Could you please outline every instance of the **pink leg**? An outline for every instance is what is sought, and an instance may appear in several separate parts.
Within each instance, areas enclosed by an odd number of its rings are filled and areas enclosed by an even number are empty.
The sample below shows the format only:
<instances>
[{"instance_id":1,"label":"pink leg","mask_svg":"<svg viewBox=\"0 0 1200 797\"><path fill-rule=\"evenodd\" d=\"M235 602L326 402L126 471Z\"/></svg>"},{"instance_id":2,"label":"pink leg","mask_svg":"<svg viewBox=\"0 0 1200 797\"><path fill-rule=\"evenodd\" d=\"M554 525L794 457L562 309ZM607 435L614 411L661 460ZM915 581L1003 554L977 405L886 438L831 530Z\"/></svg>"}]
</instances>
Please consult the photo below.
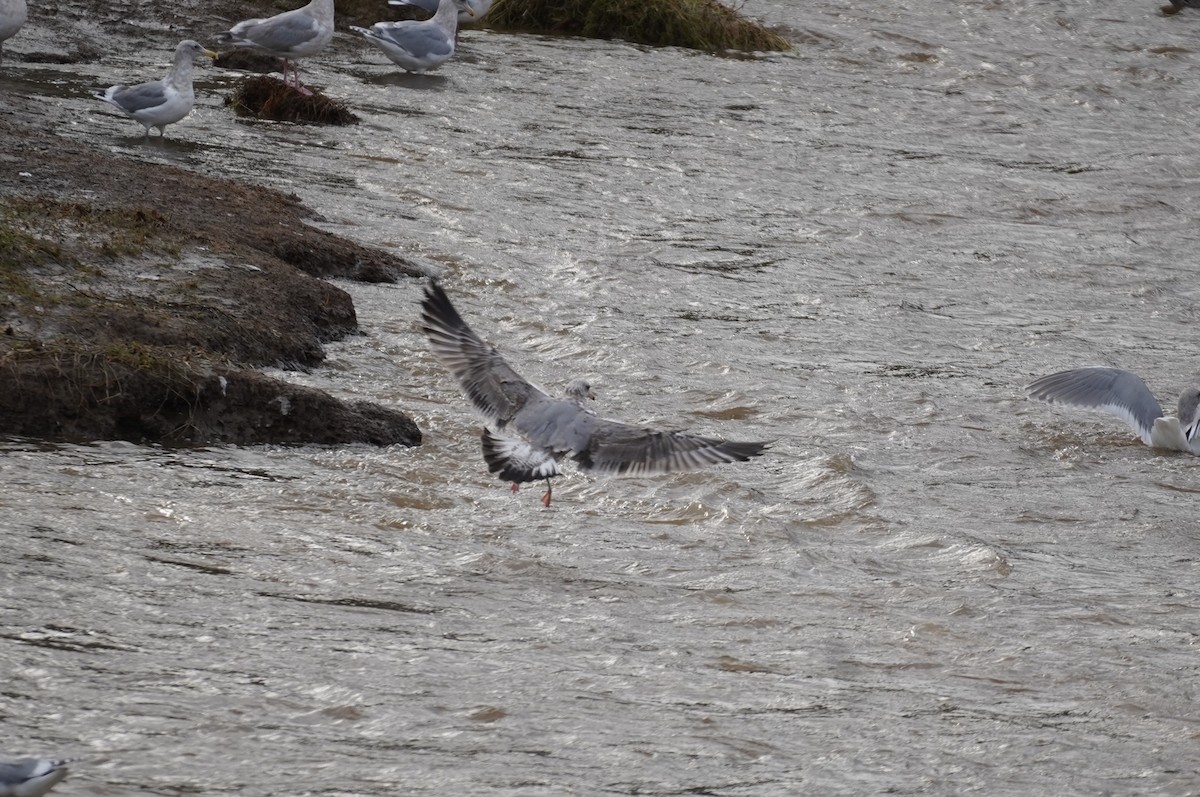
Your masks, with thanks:
<instances>
[{"instance_id":1,"label":"pink leg","mask_svg":"<svg viewBox=\"0 0 1200 797\"><path fill-rule=\"evenodd\" d=\"M542 497L542 502L545 507L549 507L551 502L552 492L551 483L549 479L547 479L547 489L546 493Z\"/></svg>"}]
</instances>

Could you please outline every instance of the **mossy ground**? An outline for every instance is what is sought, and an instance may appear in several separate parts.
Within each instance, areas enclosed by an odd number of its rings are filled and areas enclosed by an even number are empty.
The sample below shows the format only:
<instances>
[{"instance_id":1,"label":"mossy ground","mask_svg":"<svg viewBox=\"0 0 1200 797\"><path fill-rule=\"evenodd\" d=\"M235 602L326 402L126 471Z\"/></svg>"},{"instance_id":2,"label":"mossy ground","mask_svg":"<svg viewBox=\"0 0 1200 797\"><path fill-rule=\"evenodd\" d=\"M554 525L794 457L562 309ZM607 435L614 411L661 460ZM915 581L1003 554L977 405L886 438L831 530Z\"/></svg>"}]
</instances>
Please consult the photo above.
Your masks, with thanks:
<instances>
[{"instance_id":1,"label":"mossy ground","mask_svg":"<svg viewBox=\"0 0 1200 797\"><path fill-rule=\"evenodd\" d=\"M0 121L7 156L21 167L0 172L0 386L0 434L73 439L256 443L419 442L420 434L411 420L398 411L367 404L348 404L325 393L268 378L252 369L260 365L313 366L323 359L322 343L358 331L351 297L319 277L390 280L422 272L403 260L317 230L303 222L308 212L292 198L268 190L210 178L166 166L125 159L10 122ZM21 178L20 171L39 175L37 182Z\"/></svg>"}]
</instances>

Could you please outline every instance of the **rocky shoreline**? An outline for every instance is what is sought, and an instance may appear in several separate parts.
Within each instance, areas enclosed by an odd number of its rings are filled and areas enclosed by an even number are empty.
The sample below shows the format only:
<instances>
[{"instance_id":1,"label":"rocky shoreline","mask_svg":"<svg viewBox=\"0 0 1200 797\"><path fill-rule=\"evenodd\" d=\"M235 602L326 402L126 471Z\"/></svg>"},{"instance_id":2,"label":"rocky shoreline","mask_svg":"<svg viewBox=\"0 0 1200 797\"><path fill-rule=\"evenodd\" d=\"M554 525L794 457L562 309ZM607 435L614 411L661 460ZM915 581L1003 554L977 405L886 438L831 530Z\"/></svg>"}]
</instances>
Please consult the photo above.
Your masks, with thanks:
<instances>
[{"instance_id":1,"label":"rocky shoreline","mask_svg":"<svg viewBox=\"0 0 1200 797\"><path fill-rule=\"evenodd\" d=\"M20 122L19 97L14 105L0 120L0 286L0 434L63 440L121 439L130 441L198 444L319 443L420 444L421 433L410 418L398 410L364 402L345 402L324 392L269 378L255 369L262 366L311 367L323 361L322 344L359 332L350 295L324 280L331 277L377 282L423 275L423 270L402 259L305 225L315 214L280 192L114 155Z\"/></svg>"}]
</instances>

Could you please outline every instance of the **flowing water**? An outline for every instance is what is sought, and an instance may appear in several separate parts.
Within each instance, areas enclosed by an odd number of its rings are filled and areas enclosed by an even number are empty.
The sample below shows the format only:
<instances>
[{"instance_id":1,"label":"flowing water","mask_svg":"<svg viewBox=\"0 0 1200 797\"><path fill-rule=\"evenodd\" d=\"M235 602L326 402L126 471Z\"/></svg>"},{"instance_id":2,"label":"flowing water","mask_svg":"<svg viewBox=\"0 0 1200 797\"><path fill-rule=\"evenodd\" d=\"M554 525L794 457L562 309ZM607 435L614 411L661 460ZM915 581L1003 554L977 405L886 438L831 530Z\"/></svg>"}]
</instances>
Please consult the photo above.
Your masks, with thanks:
<instances>
[{"instance_id":1,"label":"flowing water","mask_svg":"<svg viewBox=\"0 0 1200 797\"><path fill-rule=\"evenodd\" d=\"M1197 131L1199 11L1165 18L1154 3L753 0L743 12L790 28L796 52L747 60L589 40L466 31L460 56L434 75L406 76L347 33L302 73L364 117L349 129L253 123L234 119L219 100L241 76L202 67L199 107L162 142L142 143L138 126L86 97L86 89L159 72L180 34L209 38L217 30L142 31L147 44L80 67L6 62L0 90L42 99L36 121L119 152L293 191L322 215L324 228L428 262L470 323L528 377L557 391L575 374L592 377L602 415L775 445L763 459L693 474L631 479L561 478L547 510L535 484L514 495L486 471L478 452L479 423L415 326L422 284L347 285L366 335L330 345L328 367L286 378L410 411L427 435L422 448L165 448L117 443L57 446L10 439L0 449L4 538L0 719L7 748L85 757L56 793L107 795L517 795L668 794L1193 795L1200 791L1200 538L1194 518L1200 475L1196 459L1143 447L1118 419L1026 402L1021 386L1040 374L1087 363L1133 367L1167 404L1196 377Z\"/></svg>"}]
</instances>

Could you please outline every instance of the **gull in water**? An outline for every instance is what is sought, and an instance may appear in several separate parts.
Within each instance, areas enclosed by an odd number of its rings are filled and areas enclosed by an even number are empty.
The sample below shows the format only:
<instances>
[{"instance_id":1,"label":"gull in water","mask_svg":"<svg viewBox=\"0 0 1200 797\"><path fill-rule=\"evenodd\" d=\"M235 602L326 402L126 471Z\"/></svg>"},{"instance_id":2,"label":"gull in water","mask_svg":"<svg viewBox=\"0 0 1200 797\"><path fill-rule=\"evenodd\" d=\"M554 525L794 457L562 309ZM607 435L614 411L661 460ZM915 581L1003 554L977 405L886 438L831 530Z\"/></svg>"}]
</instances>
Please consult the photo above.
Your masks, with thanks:
<instances>
[{"instance_id":1,"label":"gull in water","mask_svg":"<svg viewBox=\"0 0 1200 797\"><path fill-rule=\"evenodd\" d=\"M296 59L314 55L330 43L334 33L334 0L312 0L306 6L267 18L250 19L237 23L228 31L217 36L219 43L258 51L284 59L283 82L306 94L312 93L301 85ZM293 83L288 81L288 65L292 67Z\"/></svg>"},{"instance_id":2,"label":"gull in water","mask_svg":"<svg viewBox=\"0 0 1200 797\"><path fill-rule=\"evenodd\" d=\"M466 7L458 11L458 24L462 25L480 21L485 16L492 6L492 0L466 0ZM438 0L388 0L389 5L396 7L407 7L418 8L430 13L436 13L438 6Z\"/></svg>"},{"instance_id":3,"label":"gull in water","mask_svg":"<svg viewBox=\"0 0 1200 797\"><path fill-rule=\"evenodd\" d=\"M419 72L437 68L455 54L458 13L463 12L473 16L474 11L466 4L466 0L439 0L436 12L432 18L423 21L409 20L376 23L369 29L353 26L349 27L379 49L392 61L409 72Z\"/></svg>"},{"instance_id":4,"label":"gull in water","mask_svg":"<svg viewBox=\"0 0 1200 797\"><path fill-rule=\"evenodd\" d=\"M116 85L94 95L98 99L108 102L144 126L147 139L152 127L157 128L161 136L165 136L165 127L182 119L191 111L195 100L192 81L194 58L200 55L214 58L218 55L192 40L184 40L176 47L173 66L167 76L162 79L132 86Z\"/></svg>"},{"instance_id":5,"label":"gull in water","mask_svg":"<svg viewBox=\"0 0 1200 797\"><path fill-rule=\"evenodd\" d=\"M26 0L0 0L0 58L2 58L2 43L16 34L27 21L27 9Z\"/></svg>"},{"instance_id":6,"label":"gull in water","mask_svg":"<svg viewBox=\"0 0 1200 797\"><path fill-rule=\"evenodd\" d=\"M679 432L649 429L602 418L584 408L584 400L594 398L588 381L576 379L567 386L564 398L554 398L518 375L496 349L483 341L469 328L438 283L432 280L425 293L422 309L422 325L437 359L452 372L474 407L489 425L482 434L482 449L489 471L512 483L514 493L521 483L546 479L547 489L541 502L549 507L552 493L550 478L561 475L557 463L567 456L585 471L622 475L644 475L693 470L720 463L746 461L761 454L770 443L727 441Z\"/></svg>"},{"instance_id":7,"label":"gull in water","mask_svg":"<svg viewBox=\"0 0 1200 797\"><path fill-rule=\"evenodd\" d=\"M1159 403L1139 376L1127 370L1108 367L1094 366L1060 372L1039 378L1025 388L1031 398L1067 406L1104 411L1122 418L1140 437L1146 445L1158 448L1200 454L1200 440L1193 443L1200 425L1200 389L1193 387L1184 391L1178 400L1177 417L1165 416Z\"/></svg>"},{"instance_id":8,"label":"gull in water","mask_svg":"<svg viewBox=\"0 0 1200 797\"><path fill-rule=\"evenodd\" d=\"M70 759L60 760L30 757L9 761L0 761L0 797L41 797L67 776Z\"/></svg>"}]
</instances>

